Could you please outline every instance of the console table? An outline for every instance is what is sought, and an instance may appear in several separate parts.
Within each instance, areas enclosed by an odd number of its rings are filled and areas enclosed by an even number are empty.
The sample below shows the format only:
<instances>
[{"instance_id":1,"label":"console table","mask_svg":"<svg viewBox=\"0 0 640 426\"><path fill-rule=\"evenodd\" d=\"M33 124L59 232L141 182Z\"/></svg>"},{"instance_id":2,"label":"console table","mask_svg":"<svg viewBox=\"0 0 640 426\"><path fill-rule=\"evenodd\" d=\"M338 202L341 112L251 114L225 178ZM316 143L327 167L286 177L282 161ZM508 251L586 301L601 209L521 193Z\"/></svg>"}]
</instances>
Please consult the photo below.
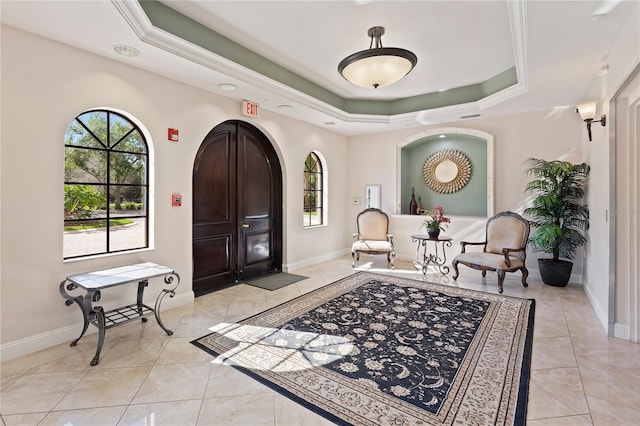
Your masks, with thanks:
<instances>
[{"instance_id":1,"label":"console table","mask_svg":"<svg viewBox=\"0 0 640 426\"><path fill-rule=\"evenodd\" d=\"M160 308L163 298L167 295L173 297L180 280L179 275L171 268L148 262L67 276L60 284L59 290L62 297L66 299L65 306L71 306L75 301L81 309L84 321L83 330L78 338L71 342L70 346L75 346L85 333L90 323L97 327L99 333L97 349L95 355L90 363L93 367L98 364L101 351L103 346L106 329L140 318L144 322L148 321L146 316L154 314L159 326L169 335L174 334L162 322L160 316ZM138 281L137 298L136 303L105 312L101 306L94 306L93 303L100 301L102 290ZM143 304L143 295L149 279L164 276L164 283L169 287L162 289L156 300L154 308ZM84 293L76 296L67 293L78 288L84 289Z\"/></svg>"},{"instance_id":2,"label":"console table","mask_svg":"<svg viewBox=\"0 0 640 426\"><path fill-rule=\"evenodd\" d=\"M442 236L432 237L427 234L417 234L411 236L413 242L417 242L416 261L414 261L414 265L417 269L421 269L424 275L426 274L429 264L433 264L436 269L442 274L445 275L449 273L450 269L446 264L446 256L445 247L452 247L452 238ZM427 244L429 241L433 242L434 248L434 252L427 252ZM439 254L438 247L439 243L441 247L442 257ZM421 245L424 253L420 254Z\"/></svg>"}]
</instances>

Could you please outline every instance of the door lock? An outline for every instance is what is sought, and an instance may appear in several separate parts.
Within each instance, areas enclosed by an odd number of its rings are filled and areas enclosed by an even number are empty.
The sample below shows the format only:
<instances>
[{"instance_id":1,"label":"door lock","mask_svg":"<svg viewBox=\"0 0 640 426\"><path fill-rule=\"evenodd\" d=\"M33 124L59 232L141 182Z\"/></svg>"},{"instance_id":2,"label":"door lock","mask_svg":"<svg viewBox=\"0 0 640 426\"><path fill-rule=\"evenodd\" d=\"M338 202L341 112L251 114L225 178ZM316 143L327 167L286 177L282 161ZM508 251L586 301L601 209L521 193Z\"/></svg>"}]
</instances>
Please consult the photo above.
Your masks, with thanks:
<instances>
[{"instance_id":1,"label":"door lock","mask_svg":"<svg viewBox=\"0 0 640 426\"><path fill-rule=\"evenodd\" d=\"M243 228L249 228L250 226L250 224L243 223L241 226Z\"/></svg>"}]
</instances>

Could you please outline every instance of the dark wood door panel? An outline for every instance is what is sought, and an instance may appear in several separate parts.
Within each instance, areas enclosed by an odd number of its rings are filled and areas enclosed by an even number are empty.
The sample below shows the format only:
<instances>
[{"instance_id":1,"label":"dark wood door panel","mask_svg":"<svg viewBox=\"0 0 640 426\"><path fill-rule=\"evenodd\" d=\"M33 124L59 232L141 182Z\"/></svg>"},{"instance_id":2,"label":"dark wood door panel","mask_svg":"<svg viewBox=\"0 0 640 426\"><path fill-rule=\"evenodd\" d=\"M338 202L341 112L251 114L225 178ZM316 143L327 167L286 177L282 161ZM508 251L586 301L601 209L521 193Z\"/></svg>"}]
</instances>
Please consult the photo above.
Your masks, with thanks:
<instances>
[{"instance_id":1,"label":"dark wood door panel","mask_svg":"<svg viewBox=\"0 0 640 426\"><path fill-rule=\"evenodd\" d=\"M238 166L240 170L238 180L243 189L238 200L239 218L242 224L242 237L244 241L239 258L243 277L255 276L281 267L273 256L274 251L277 244L274 239L273 224L273 218L280 207L274 201L274 186L279 185L280 179L274 179L273 159L268 150L271 146L256 139L256 134L249 132L239 132L239 162Z\"/></svg>"},{"instance_id":2,"label":"dark wood door panel","mask_svg":"<svg viewBox=\"0 0 640 426\"><path fill-rule=\"evenodd\" d=\"M232 235L221 235L213 238L200 239L193 241L194 271L194 278L200 278L210 275L217 275L227 272L232 272L236 269L232 263L230 254L232 249Z\"/></svg>"},{"instance_id":3,"label":"dark wood door panel","mask_svg":"<svg viewBox=\"0 0 640 426\"><path fill-rule=\"evenodd\" d=\"M273 259L271 255L271 232L264 232L262 233L254 233L245 235L245 268L256 265L257 263L264 262L271 262Z\"/></svg>"},{"instance_id":4,"label":"dark wood door panel","mask_svg":"<svg viewBox=\"0 0 640 426\"><path fill-rule=\"evenodd\" d=\"M242 132L242 142L239 146L240 172L238 180L243 190L240 194L241 198L240 220L244 220L252 218L267 218L273 216L274 207L272 202L273 196L272 192L273 180L270 162L265 147L256 140L255 135L246 132Z\"/></svg>"},{"instance_id":5,"label":"dark wood door panel","mask_svg":"<svg viewBox=\"0 0 640 426\"><path fill-rule=\"evenodd\" d=\"M230 234L234 232L236 225L231 221L226 222L200 223L193 226L193 236L194 240L209 237L213 235L219 235Z\"/></svg>"},{"instance_id":6,"label":"dark wood door panel","mask_svg":"<svg viewBox=\"0 0 640 426\"><path fill-rule=\"evenodd\" d=\"M236 266L233 259L230 255L233 237L229 235L212 238L196 240L193 243L194 270L193 275L193 289L197 297L198 296L205 294L220 286L235 281L236 272Z\"/></svg>"},{"instance_id":7,"label":"dark wood door panel","mask_svg":"<svg viewBox=\"0 0 640 426\"><path fill-rule=\"evenodd\" d=\"M195 224L202 223L220 222L233 224L235 217L235 205L232 200L236 192L236 161L235 142L231 139L235 133L226 129L219 134L214 134L205 139L196 159L194 170L194 215L193 220Z\"/></svg>"}]
</instances>

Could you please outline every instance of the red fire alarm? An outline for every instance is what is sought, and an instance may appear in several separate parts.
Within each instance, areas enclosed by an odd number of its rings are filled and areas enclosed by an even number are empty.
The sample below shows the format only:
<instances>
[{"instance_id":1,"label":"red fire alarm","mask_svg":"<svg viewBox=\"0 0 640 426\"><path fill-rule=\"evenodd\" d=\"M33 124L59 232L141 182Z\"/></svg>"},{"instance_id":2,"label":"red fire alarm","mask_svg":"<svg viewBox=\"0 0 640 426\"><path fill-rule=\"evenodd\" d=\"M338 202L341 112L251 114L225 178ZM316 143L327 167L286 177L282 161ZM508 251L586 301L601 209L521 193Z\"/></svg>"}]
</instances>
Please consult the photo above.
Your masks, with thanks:
<instances>
[{"instance_id":1,"label":"red fire alarm","mask_svg":"<svg viewBox=\"0 0 640 426\"><path fill-rule=\"evenodd\" d=\"M179 140L179 133L178 129L170 128L168 130L168 140L172 142L178 142Z\"/></svg>"},{"instance_id":2,"label":"red fire alarm","mask_svg":"<svg viewBox=\"0 0 640 426\"><path fill-rule=\"evenodd\" d=\"M181 206L182 197L181 194L174 193L173 195L172 193L172 200L171 205L175 207L176 206Z\"/></svg>"}]
</instances>

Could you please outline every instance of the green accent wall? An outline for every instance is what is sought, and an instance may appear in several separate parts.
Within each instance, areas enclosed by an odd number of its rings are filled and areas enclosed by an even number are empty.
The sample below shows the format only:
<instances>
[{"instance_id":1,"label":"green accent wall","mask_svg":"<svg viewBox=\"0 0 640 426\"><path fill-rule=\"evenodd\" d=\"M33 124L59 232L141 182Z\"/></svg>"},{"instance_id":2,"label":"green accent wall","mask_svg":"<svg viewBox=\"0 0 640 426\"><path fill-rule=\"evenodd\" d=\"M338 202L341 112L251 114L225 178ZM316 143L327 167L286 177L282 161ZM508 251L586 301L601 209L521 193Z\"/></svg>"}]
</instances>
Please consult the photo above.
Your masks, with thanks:
<instances>
[{"instance_id":1,"label":"green accent wall","mask_svg":"<svg viewBox=\"0 0 640 426\"><path fill-rule=\"evenodd\" d=\"M441 138L437 135L430 136L407 145L401 149L401 214L409 214L409 205L411 197L411 187L415 188L416 201L421 195L423 208L430 211L437 205L442 205L445 215L472 216L487 217L487 199L488 195L487 178L487 141L478 137L461 134L446 134L446 138ZM437 152L446 149L455 149L465 154L469 159L472 171L470 180L466 186L457 192L450 194L442 194L430 189L424 181L423 176L423 166L428 157Z\"/></svg>"}]
</instances>

